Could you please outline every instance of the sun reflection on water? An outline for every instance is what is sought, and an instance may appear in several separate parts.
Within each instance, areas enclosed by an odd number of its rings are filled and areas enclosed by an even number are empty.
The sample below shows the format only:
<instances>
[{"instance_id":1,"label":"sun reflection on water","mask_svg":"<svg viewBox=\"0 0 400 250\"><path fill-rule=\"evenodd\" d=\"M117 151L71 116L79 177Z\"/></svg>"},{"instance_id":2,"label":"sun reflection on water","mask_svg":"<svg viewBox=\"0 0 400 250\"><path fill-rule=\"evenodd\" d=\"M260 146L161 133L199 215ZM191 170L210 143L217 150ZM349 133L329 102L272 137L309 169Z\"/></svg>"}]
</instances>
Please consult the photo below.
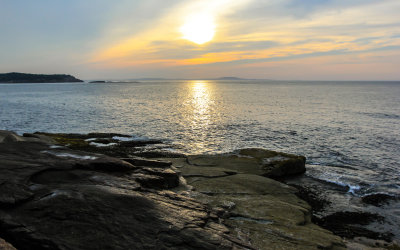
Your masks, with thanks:
<instances>
[{"instance_id":1,"label":"sun reflection on water","mask_svg":"<svg viewBox=\"0 0 400 250\"><path fill-rule=\"evenodd\" d=\"M209 110L210 102L210 87L207 81L194 81L192 84L192 89L191 87L192 95L193 113L194 117L196 120L205 118L204 115L206 115Z\"/></svg>"},{"instance_id":2,"label":"sun reflection on water","mask_svg":"<svg viewBox=\"0 0 400 250\"><path fill-rule=\"evenodd\" d=\"M191 130L193 138L194 138L193 145L197 150L204 150L205 146L205 140L208 135L212 121L213 106L213 102L212 91L213 87L212 84L206 81L194 81L190 83L190 105L191 110L190 115Z\"/></svg>"}]
</instances>

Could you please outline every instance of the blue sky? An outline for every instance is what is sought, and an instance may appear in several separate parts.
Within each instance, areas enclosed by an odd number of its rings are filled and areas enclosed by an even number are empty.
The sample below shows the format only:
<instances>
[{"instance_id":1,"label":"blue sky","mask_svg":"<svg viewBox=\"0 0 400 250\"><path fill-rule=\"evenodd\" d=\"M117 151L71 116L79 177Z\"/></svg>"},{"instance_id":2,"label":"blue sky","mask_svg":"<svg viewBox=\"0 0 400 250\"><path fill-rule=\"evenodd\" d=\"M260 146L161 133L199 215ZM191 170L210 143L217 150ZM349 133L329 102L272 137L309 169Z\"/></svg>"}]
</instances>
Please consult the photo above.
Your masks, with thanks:
<instances>
[{"instance_id":1,"label":"blue sky","mask_svg":"<svg viewBox=\"0 0 400 250\"><path fill-rule=\"evenodd\" d=\"M134 1L120 0L112 1L100 0L70 1L56 0L24 1L20 0L0 0L0 72L15 71L37 73L68 73L84 79L107 79L153 77L188 78L206 78L224 76L234 76L252 78L317 80L400 80L400 4L399 0L238 0L234 1L222 0L138 0ZM198 16L213 22L213 39L203 44L184 39L180 29L190 18ZM198 35L201 31L202 26L194 26L192 32Z\"/></svg>"}]
</instances>

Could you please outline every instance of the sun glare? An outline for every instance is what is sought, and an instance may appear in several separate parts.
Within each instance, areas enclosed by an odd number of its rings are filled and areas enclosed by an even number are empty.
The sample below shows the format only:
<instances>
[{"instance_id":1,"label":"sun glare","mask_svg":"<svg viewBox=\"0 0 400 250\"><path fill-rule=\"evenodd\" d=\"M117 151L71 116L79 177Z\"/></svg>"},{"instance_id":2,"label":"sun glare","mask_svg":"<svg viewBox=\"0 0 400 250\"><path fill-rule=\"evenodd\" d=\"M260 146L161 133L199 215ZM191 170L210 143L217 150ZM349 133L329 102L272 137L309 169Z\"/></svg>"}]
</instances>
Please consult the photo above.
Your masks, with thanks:
<instances>
[{"instance_id":1,"label":"sun glare","mask_svg":"<svg viewBox=\"0 0 400 250\"><path fill-rule=\"evenodd\" d=\"M196 14L198 15L193 15L188 18L185 23L180 29L181 33L183 34L183 38L198 44L203 44L212 40L215 34L215 28L214 19L211 15L205 14Z\"/></svg>"}]
</instances>

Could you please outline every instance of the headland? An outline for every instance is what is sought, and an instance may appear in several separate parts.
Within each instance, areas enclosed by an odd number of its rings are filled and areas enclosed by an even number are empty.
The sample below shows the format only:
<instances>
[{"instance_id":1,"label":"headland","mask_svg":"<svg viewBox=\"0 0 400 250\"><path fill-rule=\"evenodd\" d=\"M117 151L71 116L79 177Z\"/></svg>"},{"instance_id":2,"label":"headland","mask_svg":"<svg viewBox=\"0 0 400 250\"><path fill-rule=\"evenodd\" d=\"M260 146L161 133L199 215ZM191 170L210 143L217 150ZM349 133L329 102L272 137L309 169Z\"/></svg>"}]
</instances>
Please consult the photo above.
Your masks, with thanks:
<instances>
[{"instance_id":1,"label":"headland","mask_svg":"<svg viewBox=\"0 0 400 250\"><path fill-rule=\"evenodd\" d=\"M13 73L8 73L0 74L0 83L50 83L71 82L83 82L82 80L78 79L73 76L64 74L47 75L45 74L33 74L21 73L11 72Z\"/></svg>"}]
</instances>

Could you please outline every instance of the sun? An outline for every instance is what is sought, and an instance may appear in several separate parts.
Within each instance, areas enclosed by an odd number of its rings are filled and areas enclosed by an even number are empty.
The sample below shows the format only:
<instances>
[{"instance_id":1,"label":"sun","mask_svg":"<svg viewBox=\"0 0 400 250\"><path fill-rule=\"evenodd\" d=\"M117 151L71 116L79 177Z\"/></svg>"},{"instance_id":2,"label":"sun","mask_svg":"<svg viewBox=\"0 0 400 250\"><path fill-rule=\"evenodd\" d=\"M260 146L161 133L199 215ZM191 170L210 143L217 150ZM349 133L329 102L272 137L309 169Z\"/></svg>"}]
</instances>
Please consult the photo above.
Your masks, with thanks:
<instances>
[{"instance_id":1,"label":"sun","mask_svg":"<svg viewBox=\"0 0 400 250\"><path fill-rule=\"evenodd\" d=\"M200 45L212 40L215 34L215 27L214 18L210 15L204 13L189 16L184 24L180 29L181 33L183 34L183 38L193 42Z\"/></svg>"}]
</instances>

